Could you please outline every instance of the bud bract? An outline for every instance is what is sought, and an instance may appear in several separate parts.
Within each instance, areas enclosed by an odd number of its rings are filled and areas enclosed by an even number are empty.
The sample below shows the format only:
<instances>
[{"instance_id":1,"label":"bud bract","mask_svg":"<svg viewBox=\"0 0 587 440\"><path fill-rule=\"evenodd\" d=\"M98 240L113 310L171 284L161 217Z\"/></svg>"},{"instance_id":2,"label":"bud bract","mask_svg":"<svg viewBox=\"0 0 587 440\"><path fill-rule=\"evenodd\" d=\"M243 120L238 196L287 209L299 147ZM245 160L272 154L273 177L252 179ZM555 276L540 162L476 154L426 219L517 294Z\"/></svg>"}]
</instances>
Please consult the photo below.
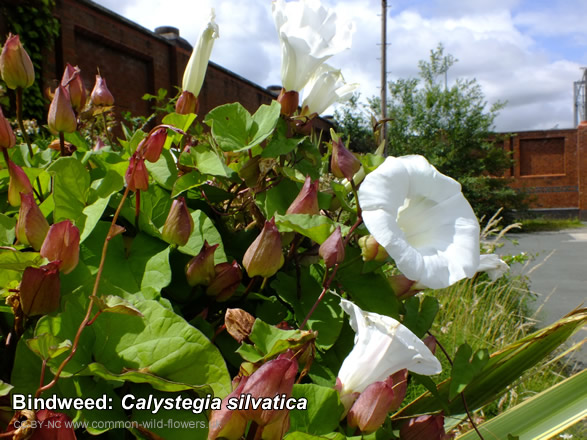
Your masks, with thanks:
<instances>
[{"instance_id":1,"label":"bud bract","mask_svg":"<svg viewBox=\"0 0 587 440\"><path fill-rule=\"evenodd\" d=\"M214 252L219 245L217 244L211 246L205 241L203 246L198 254L189 261L185 268L187 281L190 286L203 285L207 286L211 283L215 276Z\"/></svg>"},{"instance_id":2,"label":"bud bract","mask_svg":"<svg viewBox=\"0 0 587 440\"><path fill-rule=\"evenodd\" d=\"M242 279L242 272L236 260L231 263L220 263L215 266L215 277L208 287L207 286L206 294L210 296L214 296L216 300L220 302L228 300L234 293L240 284Z\"/></svg>"},{"instance_id":3,"label":"bud bract","mask_svg":"<svg viewBox=\"0 0 587 440\"><path fill-rule=\"evenodd\" d=\"M281 410L277 417L273 420L267 425L263 427L262 435L261 436L261 440L282 440L290 427L290 419L288 410Z\"/></svg>"},{"instance_id":4,"label":"bud bract","mask_svg":"<svg viewBox=\"0 0 587 440\"><path fill-rule=\"evenodd\" d=\"M375 382L368 386L360 395L353 405L347 416L347 420L350 427L358 427L362 433L370 433L376 431L384 422L389 412L394 401L394 392L392 386L391 379L384 381Z\"/></svg>"},{"instance_id":5,"label":"bud bract","mask_svg":"<svg viewBox=\"0 0 587 440\"><path fill-rule=\"evenodd\" d=\"M93 105L100 106L112 106L114 103L114 98L107 86L106 79L100 76L101 75L96 75L96 81L93 89L91 93L91 100Z\"/></svg>"},{"instance_id":6,"label":"bud bract","mask_svg":"<svg viewBox=\"0 0 587 440\"><path fill-rule=\"evenodd\" d=\"M70 133L75 131L77 127L77 122L75 114L72 107L68 92L61 84L56 90L53 99L49 108L48 119L48 124L50 129L56 132Z\"/></svg>"},{"instance_id":7,"label":"bud bract","mask_svg":"<svg viewBox=\"0 0 587 440\"><path fill-rule=\"evenodd\" d=\"M303 214L318 215L320 211L317 197L319 180L312 182L311 177L307 176L304 184L299 194L286 211L286 214Z\"/></svg>"},{"instance_id":8,"label":"bud bract","mask_svg":"<svg viewBox=\"0 0 587 440\"><path fill-rule=\"evenodd\" d=\"M409 279L402 274L398 275L394 275L388 278L390 284L396 295L399 300L404 300L415 295L422 290L415 281Z\"/></svg>"},{"instance_id":9,"label":"bud bract","mask_svg":"<svg viewBox=\"0 0 587 440\"><path fill-rule=\"evenodd\" d=\"M262 231L249 247L245 253L243 260L243 265L247 271L248 277L260 276L267 278L275 274L281 268L284 263L284 258L282 248L281 236L275 224L275 220L273 217L270 221L266 221Z\"/></svg>"},{"instance_id":10,"label":"bud bract","mask_svg":"<svg viewBox=\"0 0 587 440\"><path fill-rule=\"evenodd\" d=\"M189 114L191 113L196 114L199 109L199 102L197 97L188 91L184 90L180 95L176 103L175 111L179 114Z\"/></svg>"},{"instance_id":11,"label":"bud bract","mask_svg":"<svg viewBox=\"0 0 587 440\"><path fill-rule=\"evenodd\" d=\"M384 247L379 244L371 234L367 236L362 236L359 240L359 245L361 250L362 258L364 262L371 261L382 262L386 260L388 256L387 252Z\"/></svg>"},{"instance_id":12,"label":"bud bract","mask_svg":"<svg viewBox=\"0 0 587 440\"><path fill-rule=\"evenodd\" d=\"M275 359L265 363L250 376L242 391L243 394L250 394L252 398L258 399L265 397L273 398L276 396L284 395L290 397L298 370L298 364L296 360L288 358L288 356L284 354ZM261 426L265 426L279 418L281 411L277 409L266 409L258 408L256 409L247 409L242 412L245 418L254 421Z\"/></svg>"},{"instance_id":13,"label":"bud bract","mask_svg":"<svg viewBox=\"0 0 587 440\"><path fill-rule=\"evenodd\" d=\"M13 162L9 160L8 165L9 177L8 200L11 206L19 206L21 201L20 197L20 193L32 193L32 186L24 170Z\"/></svg>"},{"instance_id":14,"label":"bud bract","mask_svg":"<svg viewBox=\"0 0 587 440\"><path fill-rule=\"evenodd\" d=\"M450 437L446 435L444 428L444 417L441 413L436 415L425 415L410 419L407 423L404 423L400 429L400 436L401 440L420 440L424 439L429 440L442 440L450 438Z\"/></svg>"},{"instance_id":15,"label":"bud bract","mask_svg":"<svg viewBox=\"0 0 587 440\"><path fill-rule=\"evenodd\" d=\"M154 163L158 161L163 149L167 136L167 129L164 127L160 127L154 131L145 139L141 143L139 147L141 150L144 158L150 162Z\"/></svg>"},{"instance_id":16,"label":"bud bract","mask_svg":"<svg viewBox=\"0 0 587 440\"><path fill-rule=\"evenodd\" d=\"M11 148L15 146L16 140L15 135L9 122L4 116L1 107L0 110L0 148Z\"/></svg>"},{"instance_id":17,"label":"bud bract","mask_svg":"<svg viewBox=\"0 0 587 440\"><path fill-rule=\"evenodd\" d=\"M73 109L79 112L85 105L87 98L87 93L82 80L79 67L74 67L67 63L62 79L61 84L68 92Z\"/></svg>"},{"instance_id":18,"label":"bud bract","mask_svg":"<svg viewBox=\"0 0 587 440\"><path fill-rule=\"evenodd\" d=\"M149 182L149 175L144 163L144 158L139 158L135 155L130 157L129 166L125 175L125 180L128 186L132 191L141 190L147 190Z\"/></svg>"},{"instance_id":19,"label":"bud bract","mask_svg":"<svg viewBox=\"0 0 587 440\"><path fill-rule=\"evenodd\" d=\"M32 438L34 440L77 440L71 419L66 414L53 412L49 410L39 410L36 414L38 425Z\"/></svg>"},{"instance_id":20,"label":"bud bract","mask_svg":"<svg viewBox=\"0 0 587 440\"><path fill-rule=\"evenodd\" d=\"M51 225L40 251L41 256L51 261L55 261L59 260L61 263L59 268L64 274L68 274L77 266L79 259L79 254L80 236L79 229L68 219L52 225Z\"/></svg>"},{"instance_id":21,"label":"bud bract","mask_svg":"<svg viewBox=\"0 0 587 440\"><path fill-rule=\"evenodd\" d=\"M48 223L35 201L32 193L20 193L21 203L16 229L16 236L21 243L30 246L38 252L41 248L49 229Z\"/></svg>"},{"instance_id":22,"label":"bud bract","mask_svg":"<svg viewBox=\"0 0 587 440\"><path fill-rule=\"evenodd\" d=\"M319 255L324 259L326 267L332 267L337 264L341 263L344 260L345 256L344 244L342 240L341 229L339 225L335 230L320 246L319 251Z\"/></svg>"},{"instance_id":23,"label":"bud bract","mask_svg":"<svg viewBox=\"0 0 587 440\"><path fill-rule=\"evenodd\" d=\"M35 78L33 64L28 54L20 42L19 36L10 34L3 47L0 56L0 73L8 88L13 89L30 87L33 83Z\"/></svg>"},{"instance_id":24,"label":"bud bract","mask_svg":"<svg viewBox=\"0 0 587 440\"><path fill-rule=\"evenodd\" d=\"M298 110L299 100L299 94L296 90L286 91L282 88L277 100L281 105L281 114L287 117L291 117Z\"/></svg>"},{"instance_id":25,"label":"bud bract","mask_svg":"<svg viewBox=\"0 0 587 440\"><path fill-rule=\"evenodd\" d=\"M171 245L184 246L188 241L194 228L194 222L189 211L184 197L179 197L173 201L167 218L162 229L162 238Z\"/></svg>"},{"instance_id":26,"label":"bud bract","mask_svg":"<svg viewBox=\"0 0 587 440\"><path fill-rule=\"evenodd\" d=\"M350 181L351 181L353 177L361 167L361 163L344 145L341 138L332 143L333 149L331 159L331 168L332 174L339 178L345 178Z\"/></svg>"},{"instance_id":27,"label":"bud bract","mask_svg":"<svg viewBox=\"0 0 587 440\"><path fill-rule=\"evenodd\" d=\"M59 306L60 289L59 270L59 262L52 262L39 268L27 267L24 271L20 287L20 295L21 307L25 316L33 316L51 313L57 310Z\"/></svg>"},{"instance_id":28,"label":"bud bract","mask_svg":"<svg viewBox=\"0 0 587 440\"><path fill-rule=\"evenodd\" d=\"M214 22L215 16L213 9L211 13L210 21L202 33L192 53L185 69L182 84L182 89L191 93L196 97L199 95L204 79L208 63L215 39L219 37L219 30L218 25Z\"/></svg>"},{"instance_id":29,"label":"bud bract","mask_svg":"<svg viewBox=\"0 0 587 440\"><path fill-rule=\"evenodd\" d=\"M214 440L218 438L230 440L240 440L246 428L247 421L237 410L229 410L227 406L230 398L238 398L241 394L248 377L241 378L235 390L222 400L221 409L212 411L209 423L209 427L208 440Z\"/></svg>"}]
</instances>

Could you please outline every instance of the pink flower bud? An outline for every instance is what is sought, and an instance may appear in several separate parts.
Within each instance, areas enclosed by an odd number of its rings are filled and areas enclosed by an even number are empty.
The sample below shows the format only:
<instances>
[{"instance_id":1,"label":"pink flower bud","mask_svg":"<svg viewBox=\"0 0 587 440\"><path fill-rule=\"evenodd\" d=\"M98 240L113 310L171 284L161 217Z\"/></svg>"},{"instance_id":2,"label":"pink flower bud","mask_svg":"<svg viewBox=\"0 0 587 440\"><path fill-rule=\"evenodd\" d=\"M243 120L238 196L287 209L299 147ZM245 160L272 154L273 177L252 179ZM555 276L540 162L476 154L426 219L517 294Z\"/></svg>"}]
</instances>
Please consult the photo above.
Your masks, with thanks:
<instances>
[{"instance_id":1,"label":"pink flower bud","mask_svg":"<svg viewBox=\"0 0 587 440\"><path fill-rule=\"evenodd\" d=\"M76 437L71 420L66 414L53 412L48 410L39 410L36 414L38 426L32 438L34 440L76 440Z\"/></svg>"},{"instance_id":2,"label":"pink flower bud","mask_svg":"<svg viewBox=\"0 0 587 440\"><path fill-rule=\"evenodd\" d=\"M287 117L291 117L297 110L299 105L299 93L294 90L286 92L283 87L277 99L277 100L281 105L281 114Z\"/></svg>"},{"instance_id":3,"label":"pink flower bud","mask_svg":"<svg viewBox=\"0 0 587 440\"><path fill-rule=\"evenodd\" d=\"M362 433L371 433L378 429L384 422L389 412L394 401L394 393L390 379L387 380L375 382L368 386L360 395L353 405L347 416L347 420L350 427L358 427Z\"/></svg>"},{"instance_id":4,"label":"pink flower bud","mask_svg":"<svg viewBox=\"0 0 587 440\"><path fill-rule=\"evenodd\" d=\"M80 236L79 229L68 219L52 225L51 225L40 251L41 256L51 261L61 261L59 268L64 274L68 274L77 266L79 259L79 254Z\"/></svg>"},{"instance_id":5,"label":"pink flower bud","mask_svg":"<svg viewBox=\"0 0 587 440\"><path fill-rule=\"evenodd\" d=\"M303 214L318 215L320 211L317 197L319 180L312 182L311 177L307 176L304 184L298 195L286 211L286 214Z\"/></svg>"},{"instance_id":6,"label":"pink flower bud","mask_svg":"<svg viewBox=\"0 0 587 440\"><path fill-rule=\"evenodd\" d=\"M281 355L276 359L272 360L264 364L250 376L242 391L243 394L250 394L252 398L258 399L265 397L273 398L277 396L285 395L286 397L290 397L298 370L298 364L296 360L288 358L286 355ZM264 426L279 418L281 411L276 409L266 409L258 408L241 411L243 415L246 419L255 421L259 425Z\"/></svg>"},{"instance_id":7,"label":"pink flower bud","mask_svg":"<svg viewBox=\"0 0 587 440\"><path fill-rule=\"evenodd\" d=\"M333 175L339 178L345 178L350 181L351 181L356 172L360 169L361 165L360 161L345 147L341 139L340 139L332 144L333 148L331 159L331 170Z\"/></svg>"},{"instance_id":8,"label":"pink flower bud","mask_svg":"<svg viewBox=\"0 0 587 440\"><path fill-rule=\"evenodd\" d=\"M152 132L147 138L143 140L139 146L145 159L152 163L154 163L158 161L164 146L167 136L167 130L165 127L161 127Z\"/></svg>"},{"instance_id":9,"label":"pink flower bud","mask_svg":"<svg viewBox=\"0 0 587 440\"><path fill-rule=\"evenodd\" d=\"M20 193L32 193L32 186L26 174L23 169L10 160L8 163L8 169L10 178L8 192L8 200L11 206L19 206L21 201L20 197Z\"/></svg>"},{"instance_id":10,"label":"pink flower bud","mask_svg":"<svg viewBox=\"0 0 587 440\"><path fill-rule=\"evenodd\" d=\"M437 341L435 337L433 335L429 335L422 339L424 343L432 353L433 354L435 354L437 345Z\"/></svg>"},{"instance_id":11,"label":"pink flower bud","mask_svg":"<svg viewBox=\"0 0 587 440\"><path fill-rule=\"evenodd\" d=\"M87 98L87 93L82 80L79 67L74 67L67 63L62 79L61 84L68 91L73 109L79 112L85 105Z\"/></svg>"},{"instance_id":12,"label":"pink flower bud","mask_svg":"<svg viewBox=\"0 0 587 440\"><path fill-rule=\"evenodd\" d=\"M15 135L9 122L4 116L1 107L0 109L0 148L6 148L6 149L14 147L16 140Z\"/></svg>"},{"instance_id":13,"label":"pink flower bud","mask_svg":"<svg viewBox=\"0 0 587 440\"><path fill-rule=\"evenodd\" d=\"M149 182L149 175L144 163L144 158L138 158L134 154L130 159L129 166L125 175L125 180L128 186L132 191L141 190L147 190Z\"/></svg>"},{"instance_id":14,"label":"pink flower bud","mask_svg":"<svg viewBox=\"0 0 587 440\"><path fill-rule=\"evenodd\" d=\"M273 217L270 221L266 221L262 231L248 248L243 257L243 264L249 277L260 276L267 278L275 274L281 268L284 263L284 257L282 251L282 244L280 234L275 224L275 220Z\"/></svg>"},{"instance_id":15,"label":"pink flower bud","mask_svg":"<svg viewBox=\"0 0 587 440\"><path fill-rule=\"evenodd\" d=\"M52 262L39 268L27 267L24 271L20 287L20 299L23 312L26 316L44 315L56 311L59 306L60 291L59 268L59 262Z\"/></svg>"},{"instance_id":16,"label":"pink flower bud","mask_svg":"<svg viewBox=\"0 0 587 440\"><path fill-rule=\"evenodd\" d=\"M389 257L384 247L379 244L371 234L367 236L362 236L359 240L359 245L361 249L362 256L363 262L372 261L381 262L385 261Z\"/></svg>"},{"instance_id":17,"label":"pink flower bud","mask_svg":"<svg viewBox=\"0 0 587 440\"><path fill-rule=\"evenodd\" d=\"M417 283L401 274L399 275L395 275L388 278L389 282L399 300L404 300L413 296L418 293L421 289L417 289Z\"/></svg>"},{"instance_id":18,"label":"pink flower bud","mask_svg":"<svg viewBox=\"0 0 587 440\"><path fill-rule=\"evenodd\" d=\"M49 225L35 201L32 193L20 193L21 203L18 220L16 227L16 235L18 239L22 244L31 246L34 250L39 251L49 230Z\"/></svg>"},{"instance_id":19,"label":"pink flower bud","mask_svg":"<svg viewBox=\"0 0 587 440\"><path fill-rule=\"evenodd\" d=\"M56 132L70 133L75 131L77 127L77 122L75 114L72 107L68 92L61 84L56 90L53 99L49 108L48 119L48 124L50 129Z\"/></svg>"},{"instance_id":20,"label":"pink flower bud","mask_svg":"<svg viewBox=\"0 0 587 440\"><path fill-rule=\"evenodd\" d=\"M277 417L267 425L263 427L262 435L260 440L282 440L290 427L290 419L288 410L283 410L279 412Z\"/></svg>"},{"instance_id":21,"label":"pink flower bud","mask_svg":"<svg viewBox=\"0 0 587 440\"><path fill-rule=\"evenodd\" d=\"M209 423L209 427L208 440L214 440L218 438L233 440L240 440L245 430L247 422L243 416L237 411L227 409L229 399L239 397L249 377L241 377L241 378L235 390L222 400L221 409L212 411Z\"/></svg>"},{"instance_id":22,"label":"pink flower bud","mask_svg":"<svg viewBox=\"0 0 587 440\"><path fill-rule=\"evenodd\" d=\"M175 111L179 114L196 114L199 109L199 101L197 97L192 93L184 90L181 94L176 103Z\"/></svg>"},{"instance_id":23,"label":"pink flower bud","mask_svg":"<svg viewBox=\"0 0 587 440\"><path fill-rule=\"evenodd\" d=\"M194 223L187 206L184 197L179 197L173 201L167 218L162 229L162 238L168 243L179 246L184 246L188 241L194 228Z\"/></svg>"},{"instance_id":24,"label":"pink flower bud","mask_svg":"<svg viewBox=\"0 0 587 440\"><path fill-rule=\"evenodd\" d=\"M186 275L187 281L190 286L202 285L207 286L211 283L215 276L214 252L219 245L217 244L211 246L205 241L203 246L198 254L190 260L186 266Z\"/></svg>"},{"instance_id":25,"label":"pink flower bud","mask_svg":"<svg viewBox=\"0 0 587 440\"><path fill-rule=\"evenodd\" d=\"M20 42L19 36L15 35L9 34L4 46L0 55L0 73L8 88L13 89L30 87L33 83L35 78L34 69L32 62L28 54Z\"/></svg>"},{"instance_id":26,"label":"pink flower bud","mask_svg":"<svg viewBox=\"0 0 587 440\"><path fill-rule=\"evenodd\" d=\"M411 419L400 428L400 436L401 440L420 440L424 439L429 440L443 440L449 438L446 434L444 428L444 417L441 413L436 415L426 415Z\"/></svg>"},{"instance_id":27,"label":"pink flower bud","mask_svg":"<svg viewBox=\"0 0 587 440\"><path fill-rule=\"evenodd\" d=\"M390 380L393 388L394 394L394 398L392 403L390 407L390 411L394 411L398 409L403 401L405 397L407 391L407 387L408 369L402 369L395 373L390 376Z\"/></svg>"},{"instance_id":28,"label":"pink flower bud","mask_svg":"<svg viewBox=\"0 0 587 440\"><path fill-rule=\"evenodd\" d=\"M215 277L206 290L206 294L210 296L214 296L216 300L220 302L228 300L234 293L240 284L242 279L242 272L236 260L231 263L221 263L215 266Z\"/></svg>"},{"instance_id":29,"label":"pink flower bud","mask_svg":"<svg viewBox=\"0 0 587 440\"><path fill-rule=\"evenodd\" d=\"M100 76L101 75L96 75L96 81L93 89L91 93L91 100L93 105L100 106L112 106L114 103L114 98L107 86L106 79Z\"/></svg>"},{"instance_id":30,"label":"pink flower bud","mask_svg":"<svg viewBox=\"0 0 587 440\"><path fill-rule=\"evenodd\" d=\"M322 244L319 249L319 255L324 259L326 267L329 268L335 265L344 261L345 255L344 244L342 240L341 229L339 225L335 230Z\"/></svg>"}]
</instances>

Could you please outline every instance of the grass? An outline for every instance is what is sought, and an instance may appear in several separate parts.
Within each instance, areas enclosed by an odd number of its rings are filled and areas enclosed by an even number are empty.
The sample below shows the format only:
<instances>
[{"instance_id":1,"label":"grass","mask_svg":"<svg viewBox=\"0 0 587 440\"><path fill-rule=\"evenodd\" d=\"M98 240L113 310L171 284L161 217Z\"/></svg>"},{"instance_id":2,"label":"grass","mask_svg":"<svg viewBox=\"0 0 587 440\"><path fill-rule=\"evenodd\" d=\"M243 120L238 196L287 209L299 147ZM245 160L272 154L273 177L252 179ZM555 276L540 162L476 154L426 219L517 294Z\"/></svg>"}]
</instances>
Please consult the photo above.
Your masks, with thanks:
<instances>
[{"instance_id":1,"label":"grass","mask_svg":"<svg viewBox=\"0 0 587 440\"><path fill-rule=\"evenodd\" d=\"M530 219L520 220L521 226L520 232L528 232L555 231L565 229L580 228L586 225L577 218L569 219L556 219L536 218L534 219Z\"/></svg>"}]
</instances>

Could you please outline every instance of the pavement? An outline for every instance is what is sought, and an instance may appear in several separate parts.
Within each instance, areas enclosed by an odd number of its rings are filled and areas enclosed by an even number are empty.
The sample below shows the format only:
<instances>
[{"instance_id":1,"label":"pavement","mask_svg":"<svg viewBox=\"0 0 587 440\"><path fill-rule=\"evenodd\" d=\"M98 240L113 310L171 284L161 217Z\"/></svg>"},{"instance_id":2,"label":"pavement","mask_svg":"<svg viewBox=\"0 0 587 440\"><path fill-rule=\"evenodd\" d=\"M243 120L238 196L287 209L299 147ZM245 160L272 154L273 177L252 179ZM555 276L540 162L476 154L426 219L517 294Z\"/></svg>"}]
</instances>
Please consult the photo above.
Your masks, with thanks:
<instances>
[{"instance_id":1,"label":"pavement","mask_svg":"<svg viewBox=\"0 0 587 440\"><path fill-rule=\"evenodd\" d=\"M515 272L529 276L531 291L537 295L537 299L530 305L535 309L537 319L541 327L553 323L574 309L581 306L587 307L587 223L583 228L571 229L552 232L543 232L523 234L507 234L504 247L497 250L498 255L511 255L525 252L535 257L522 267L519 263L511 268ZM572 363L578 363L577 369L587 368L587 344L583 344L581 348L572 353L570 359ZM584 327L572 336L572 343L577 343L587 338L587 327Z\"/></svg>"}]
</instances>

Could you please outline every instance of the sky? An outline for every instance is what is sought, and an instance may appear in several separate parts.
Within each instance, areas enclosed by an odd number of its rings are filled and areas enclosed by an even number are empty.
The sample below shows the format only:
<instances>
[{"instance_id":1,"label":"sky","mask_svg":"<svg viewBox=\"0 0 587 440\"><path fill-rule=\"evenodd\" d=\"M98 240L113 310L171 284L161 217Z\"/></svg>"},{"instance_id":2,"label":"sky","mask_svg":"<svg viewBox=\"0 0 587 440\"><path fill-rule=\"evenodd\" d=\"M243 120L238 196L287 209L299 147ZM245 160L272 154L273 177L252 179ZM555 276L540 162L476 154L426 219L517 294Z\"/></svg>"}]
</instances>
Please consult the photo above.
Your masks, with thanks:
<instances>
[{"instance_id":1,"label":"sky","mask_svg":"<svg viewBox=\"0 0 587 440\"><path fill-rule=\"evenodd\" d=\"M388 0L387 38L388 42L387 62L388 80L418 76L418 60L427 60L431 50L441 43L458 61L448 72L449 85L457 79L477 79L489 105L501 101L507 103L495 121L497 131L518 131L573 127L573 82L582 79L582 67L587 65L587 0ZM210 8L215 8L220 37L215 43L211 57L212 61L262 86L280 84L280 47L272 17L271 0L120 0L93 0L150 30L163 25L178 27L181 36L194 45L209 19ZM341 69L347 82L360 84L359 91L364 98L380 94L380 66L381 2L377 0L321 0L324 7L333 8L341 19L353 21L356 29L351 49L329 58L328 63Z\"/></svg>"}]
</instances>

